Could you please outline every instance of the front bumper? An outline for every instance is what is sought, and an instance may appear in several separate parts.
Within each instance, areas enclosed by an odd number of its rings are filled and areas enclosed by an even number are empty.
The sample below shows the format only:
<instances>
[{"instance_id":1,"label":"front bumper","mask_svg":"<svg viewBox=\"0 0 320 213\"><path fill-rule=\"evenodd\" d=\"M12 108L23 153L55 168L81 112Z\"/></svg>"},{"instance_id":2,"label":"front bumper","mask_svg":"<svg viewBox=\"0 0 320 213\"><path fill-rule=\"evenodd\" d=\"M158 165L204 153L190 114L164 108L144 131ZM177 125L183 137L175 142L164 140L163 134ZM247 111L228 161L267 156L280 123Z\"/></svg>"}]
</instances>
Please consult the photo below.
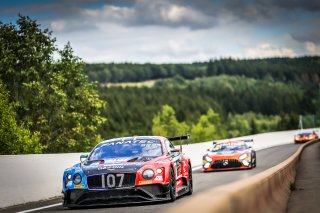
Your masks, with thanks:
<instances>
[{"instance_id":1,"label":"front bumper","mask_svg":"<svg viewBox=\"0 0 320 213\"><path fill-rule=\"evenodd\" d=\"M247 166L243 165L239 160L235 159L226 159L222 160L216 160L212 162L204 162L203 165L203 171L211 171L228 170L233 170L244 169L248 169L252 168L252 164L251 159ZM210 165L206 167L205 164L209 163L208 164Z\"/></svg>"},{"instance_id":2,"label":"front bumper","mask_svg":"<svg viewBox=\"0 0 320 213\"><path fill-rule=\"evenodd\" d=\"M298 143L305 143L314 139L295 139L295 141L293 142Z\"/></svg>"},{"instance_id":3,"label":"front bumper","mask_svg":"<svg viewBox=\"0 0 320 213\"><path fill-rule=\"evenodd\" d=\"M203 170L204 172L209 171L220 171L235 170L250 169L253 167L250 165L248 166L234 167L230 167L226 168L228 167L222 168L213 168L211 167L207 168L203 168Z\"/></svg>"},{"instance_id":4,"label":"front bumper","mask_svg":"<svg viewBox=\"0 0 320 213\"><path fill-rule=\"evenodd\" d=\"M80 190L68 190L63 192L64 196L64 200L63 205L65 207L93 206L94 205L111 205L133 203L149 202L169 200L170 199L169 190L169 184L165 185L157 184L148 185L136 187L119 189L107 190L90 190L86 189Z\"/></svg>"}]
</instances>

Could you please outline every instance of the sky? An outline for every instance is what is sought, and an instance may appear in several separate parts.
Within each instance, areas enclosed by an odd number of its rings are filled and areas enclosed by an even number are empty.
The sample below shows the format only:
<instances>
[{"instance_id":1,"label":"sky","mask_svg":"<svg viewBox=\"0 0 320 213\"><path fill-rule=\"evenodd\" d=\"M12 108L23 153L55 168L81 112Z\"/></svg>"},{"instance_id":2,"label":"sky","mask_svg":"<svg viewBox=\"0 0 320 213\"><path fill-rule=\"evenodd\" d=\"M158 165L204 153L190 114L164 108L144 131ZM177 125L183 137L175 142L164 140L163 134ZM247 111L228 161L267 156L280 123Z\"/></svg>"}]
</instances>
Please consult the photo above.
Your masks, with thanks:
<instances>
[{"instance_id":1,"label":"sky","mask_svg":"<svg viewBox=\"0 0 320 213\"><path fill-rule=\"evenodd\" d=\"M53 32L53 36L57 38L57 45L60 49L69 42L74 50L74 54L89 63L131 62L136 63L189 63L229 57L239 59L277 57L296 57L308 55L320 55L320 0L314 0L160 0L29 0L5 0L0 2L0 21L4 23L15 23L19 14L27 16L41 24L41 28L47 28Z\"/></svg>"}]
</instances>

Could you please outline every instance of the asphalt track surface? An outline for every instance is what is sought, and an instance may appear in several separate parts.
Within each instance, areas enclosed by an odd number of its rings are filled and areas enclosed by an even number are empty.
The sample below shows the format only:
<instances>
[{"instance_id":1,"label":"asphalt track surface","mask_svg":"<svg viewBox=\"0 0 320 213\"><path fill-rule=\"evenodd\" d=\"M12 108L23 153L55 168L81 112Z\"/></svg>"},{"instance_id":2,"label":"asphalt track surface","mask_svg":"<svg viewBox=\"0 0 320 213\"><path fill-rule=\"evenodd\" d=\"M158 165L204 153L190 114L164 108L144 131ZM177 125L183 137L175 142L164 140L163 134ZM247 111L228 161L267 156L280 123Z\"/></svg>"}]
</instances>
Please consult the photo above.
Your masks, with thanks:
<instances>
[{"instance_id":1,"label":"asphalt track surface","mask_svg":"<svg viewBox=\"0 0 320 213\"><path fill-rule=\"evenodd\" d=\"M128 212L132 213L163 212L177 203L186 202L195 195L211 188L236 181L240 179L244 179L250 176L254 175L274 166L284 161L298 149L300 145L296 144L288 144L265 149L257 151L257 167L253 169L249 170L224 171L210 172L203 173L200 169L193 170L194 194L190 196L183 196L179 198L174 202L164 202L128 205L110 206L85 208L70 210L59 205L61 198L48 201L28 204L0 210L2 212L17 212L24 211L36 208L48 206L54 204L53 207L37 210L33 210L30 212L69 212L73 213L80 212L102 212L119 213Z\"/></svg>"}]
</instances>

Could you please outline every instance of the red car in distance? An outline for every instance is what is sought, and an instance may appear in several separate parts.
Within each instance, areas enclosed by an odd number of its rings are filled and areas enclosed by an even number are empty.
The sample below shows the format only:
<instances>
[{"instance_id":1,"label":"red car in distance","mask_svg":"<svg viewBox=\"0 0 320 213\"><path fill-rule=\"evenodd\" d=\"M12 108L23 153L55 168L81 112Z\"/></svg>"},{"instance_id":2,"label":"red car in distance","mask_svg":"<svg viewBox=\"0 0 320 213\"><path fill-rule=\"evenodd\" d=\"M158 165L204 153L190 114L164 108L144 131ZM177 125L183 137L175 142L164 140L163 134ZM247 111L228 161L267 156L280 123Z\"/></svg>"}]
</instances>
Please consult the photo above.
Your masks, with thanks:
<instances>
[{"instance_id":1,"label":"red car in distance","mask_svg":"<svg viewBox=\"0 0 320 213\"><path fill-rule=\"evenodd\" d=\"M294 138L294 142L297 143L302 143L307 142L313 140L315 140L319 138L317 134L313 131L314 132L301 132L295 135Z\"/></svg>"}]
</instances>

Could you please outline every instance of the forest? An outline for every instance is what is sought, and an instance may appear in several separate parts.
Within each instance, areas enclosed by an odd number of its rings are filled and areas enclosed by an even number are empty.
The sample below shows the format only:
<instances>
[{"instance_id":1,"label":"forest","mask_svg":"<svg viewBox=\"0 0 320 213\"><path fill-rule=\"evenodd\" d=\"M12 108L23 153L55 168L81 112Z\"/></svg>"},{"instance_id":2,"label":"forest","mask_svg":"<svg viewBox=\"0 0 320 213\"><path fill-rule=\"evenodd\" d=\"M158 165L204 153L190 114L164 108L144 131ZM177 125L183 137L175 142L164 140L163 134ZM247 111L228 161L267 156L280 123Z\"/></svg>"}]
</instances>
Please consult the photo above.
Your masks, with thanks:
<instances>
[{"instance_id":1,"label":"forest","mask_svg":"<svg viewBox=\"0 0 320 213\"><path fill-rule=\"evenodd\" d=\"M212 59L205 62L194 62L179 64L158 64L112 63L90 64L75 55L69 42L61 49L56 48L56 40L50 30L41 28L37 22L25 16L19 16L16 24L0 24L0 154L56 153L89 151L100 141L111 138L138 135L153 135L172 136L187 133L191 134L191 142L194 143L274 131L298 129L299 115L303 115L303 128L312 128L320 125L320 56L306 56L290 58L237 59L229 58Z\"/></svg>"},{"instance_id":2,"label":"forest","mask_svg":"<svg viewBox=\"0 0 320 213\"><path fill-rule=\"evenodd\" d=\"M155 131L160 124L154 122L155 116L169 109L162 106L170 106L174 111L173 122L175 118L178 126L184 126L184 132L178 131L172 133L179 134L187 132L192 133L195 142L240 136L271 131L290 130L298 128L299 116L303 115L303 123L305 128L312 128L320 124L320 115L318 107L320 103L320 56L304 56L293 58L236 59L229 58L215 59L204 62L196 62L188 64L136 64L132 63L86 64L85 69L90 81L98 83L100 96L103 100L108 101L109 106L102 114L108 118L108 122L102 128L100 134L105 138L119 137L125 135L166 134L167 131ZM205 117L208 110L212 110L219 115L218 121L204 124ZM205 129L206 125L212 125L211 132L204 138L198 135L206 135L201 131L196 132L195 128ZM127 82L140 82L135 85ZM152 80L152 84L145 82Z\"/></svg>"},{"instance_id":3,"label":"forest","mask_svg":"<svg viewBox=\"0 0 320 213\"><path fill-rule=\"evenodd\" d=\"M303 116L304 127L311 128L319 124L320 115L317 107L320 103L319 87L320 83L320 56L305 56L293 58L238 59L227 58L215 59L204 62L196 62L188 64L136 64L132 63L86 64L85 69L90 81L98 83L101 99L108 101L109 107L102 113L108 118L108 122L103 126L101 134L106 138L110 138L125 135L142 135L168 132L154 131L155 127L154 118L164 110L163 106L170 106L174 111L174 117L177 121L179 126L185 126L184 131L195 133L194 127L200 128L208 110L213 110L219 117L218 121L210 123L218 131L213 131L201 140L211 140L259 133L263 132L298 129L299 115ZM195 142L199 142L199 134L193 136ZM128 82L141 82L136 84L128 84ZM152 80L152 85L146 82ZM202 124L202 129L206 125Z\"/></svg>"},{"instance_id":4,"label":"forest","mask_svg":"<svg viewBox=\"0 0 320 213\"><path fill-rule=\"evenodd\" d=\"M124 135L139 135L150 134L154 126L153 120L156 114L162 111L162 106L167 105L174 109L175 118L180 122L184 122L189 127L185 130L191 133L193 128L199 124L202 116L206 116L209 109L218 115L219 119L211 123L216 129L219 129L218 133L212 134L205 140L211 140L259 133L263 132L294 129L298 129L299 114L303 115L305 127L313 128L313 114L316 118L319 116L317 107L320 97L315 86L292 82L286 82L276 81L271 77L261 79L257 79L234 75L218 75L220 76L203 77L192 80L187 80L180 76L164 80L159 80L152 87L102 86L98 89L102 99L108 101L108 107L102 114L108 118L108 122L104 126L101 135L107 138ZM175 132L180 134L183 132Z\"/></svg>"},{"instance_id":5,"label":"forest","mask_svg":"<svg viewBox=\"0 0 320 213\"><path fill-rule=\"evenodd\" d=\"M251 78L262 79L270 76L275 80L285 82L295 82L305 84L319 85L320 81L320 70L319 72L320 63L319 56L303 56L305 57L287 58L276 58L254 59L234 59L230 58L212 59L207 62L196 62L188 64L152 64L148 63L144 64L125 63L117 64L113 63L107 64L86 64L84 68L89 77L89 81L96 81L100 83L121 82L134 82L143 81L151 79L161 79L173 77L178 75L186 79L193 79L199 77L222 75L234 75L245 76Z\"/></svg>"}]
</instances>

